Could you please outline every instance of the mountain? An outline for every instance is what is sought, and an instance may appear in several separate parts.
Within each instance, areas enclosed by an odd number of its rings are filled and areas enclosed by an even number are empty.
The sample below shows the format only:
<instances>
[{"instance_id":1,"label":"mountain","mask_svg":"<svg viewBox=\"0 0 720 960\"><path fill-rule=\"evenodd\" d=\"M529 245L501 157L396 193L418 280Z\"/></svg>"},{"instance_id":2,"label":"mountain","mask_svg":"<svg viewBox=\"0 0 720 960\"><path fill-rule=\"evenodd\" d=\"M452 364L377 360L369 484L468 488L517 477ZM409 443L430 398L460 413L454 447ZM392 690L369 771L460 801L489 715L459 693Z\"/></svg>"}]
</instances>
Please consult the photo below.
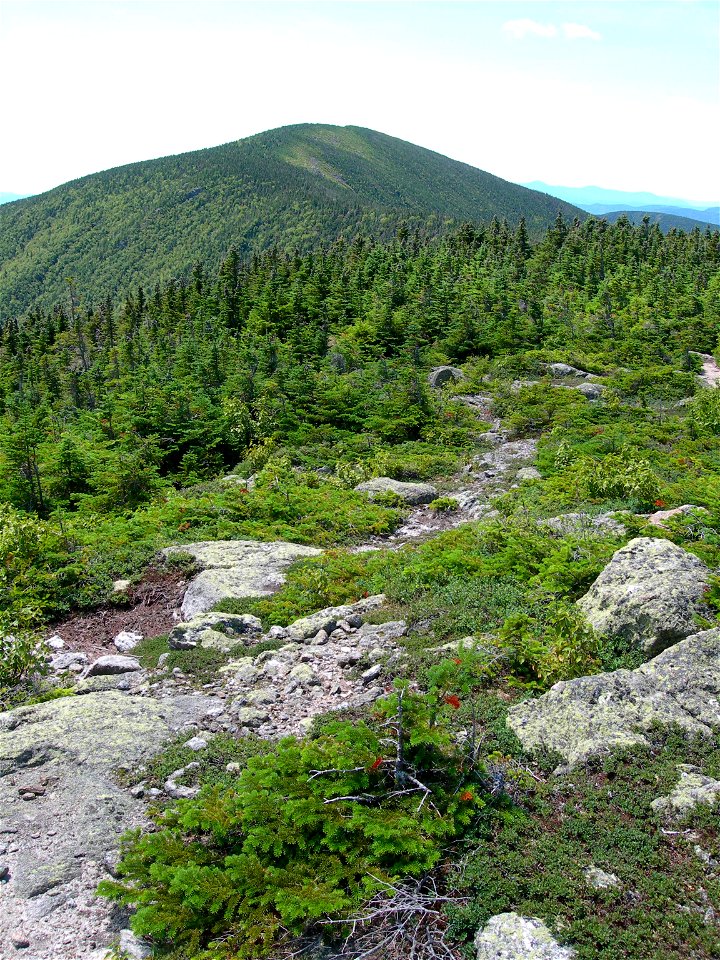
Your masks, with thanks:
<instances>
[{"instance_id":1,"label":"mountain","mask_svg":"<svg viewBox=\"0 0 720 960\"><path fill-rule=\"evenodd\" d=\"M642 224L643 220L647 215L651 224L657 224L663 233L667 233L671 229L681 230L688 232L696 228L704 231L708 227L717 227L717 221L695 219L694 217L679 215L674 213L648 210L636 210L616 210L598 213L597 216L614 224L620 217L624 216L632 223L638 225Z\"/></svg>"},{"instance_id":2,"label":"mountain","mask_svg":"<svg viewBox=\"0 0 720 960\"><path fill-rule=\"evenodd\" d=\"M671 213L682 211L682 215L694 216L684 211L696 210L709 215L717 213L717 208L710 203L693 203L684 199L659 196L648 192L631 192L614 190L595 186L579 187L581 188L550 185L538 181L522 184L527 188L541 191L575 205L586 211L596 214L624 210L641 210Z\"/></svg>"},{"instance_id":3,"label":"mountain","mask_svg":"<svg viewBox=\"0 0 720 960\"><path fill-rule=\"evenodd\" d=\"M188 273L196 261L218 262L233 244L242 254L276 245L305 251L320 242L353 236L360 231L381 237L391 234L402 221L437 233L461 221L489 222L494 216L515 223L524 215L530 235L538 236L560 211L568 219L585 216L578 208L407 142L361 127L302 124L273 130L218 147L123 166L76 180L40 195L0 208L0 318L16 314L36 303L48 305L68 296L66 278L73 278L81 298L91 300Z\"/></svg>"}]
</instances>

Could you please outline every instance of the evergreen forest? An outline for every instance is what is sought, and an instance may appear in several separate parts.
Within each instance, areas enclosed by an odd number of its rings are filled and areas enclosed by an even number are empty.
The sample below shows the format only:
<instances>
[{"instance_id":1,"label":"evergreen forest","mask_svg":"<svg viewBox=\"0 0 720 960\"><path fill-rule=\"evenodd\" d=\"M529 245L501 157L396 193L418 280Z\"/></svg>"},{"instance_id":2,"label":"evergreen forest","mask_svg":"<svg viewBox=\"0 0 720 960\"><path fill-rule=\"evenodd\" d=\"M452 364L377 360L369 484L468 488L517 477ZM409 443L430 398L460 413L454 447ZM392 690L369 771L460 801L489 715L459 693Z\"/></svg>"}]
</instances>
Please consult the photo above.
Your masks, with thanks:
<instances>
[{"instance_id":1,"label":"evergreen forest","mask_svg":"<svg viewBox=\"0 0 720 960\"><path fill-rule=\"evenodd\" d=\"M49 683L37 644L68 617L122 606L115 583L141 584L150 569L193 571L188 553L161 560L161 549L214 540L292 541L324 551L295 565L275 595L224 601L217 612L258 618L266 632L327 607L385 594L382 619L407 623L402 660L386 662L384 695L370 706L316 717L305 735L273 740L217 732L197 755L182 734L141 769L120 769L119 783L150 790L153 829L127 834L120 865L99 887L104 896L131 909L133 931L167 960L364 957L475 960L474 936L492 916L511 911L543 919L580 960L707 960L718 955L719 874L720 846L711 803L702 803L671 829L654 815L650 801L674 788L678 761L720 778L718 739L655 725L644 740L570 770L549 750L526 751L504 722L509 709L567 680L638 668L650 657L621 638L597 635L575 606L614 555L633 537L655 538L683 548L711 570L697 630L717 630L720 601L720 390L702 382L703 360L720 356L720 231L670 229L554 213L546 223L499 216L467 223L459 204L440 231L411 215L368 230L364 213L347 234L279 244L270 232L254 252L241 245L179 269L137 280L121 294L102 289L81 269L49 284L46 296L23 280L0 329L0 710L82 696L75 677ZM448 479L466 474L490 447L493 416L512 441L537 443L536 467L492 499L492 514L398 547L388 541L411 511L394 493L369 498L356 486L375 477L436 484L440 494L427 509L450 518L459 508ZM163 636L144 638L133 654L150 671L164 667L201 692L251 654L241 643L230 650L172 649ZM589 373L600 386L593 396L551 375L558 362ZM618 885L595 890L582 879L588 863L618 876ZM161 793L174 773L201 788L174 801ZM547 522L578 515L619 521L582 530ZM661 527L648 520L656 510L692 505ZM434 387L428 374L447 364L459 377ZM493 412L481 417L467 398L480 398ZM270 638L263 657L283 644Z\"/></svg>"}]
</instances>

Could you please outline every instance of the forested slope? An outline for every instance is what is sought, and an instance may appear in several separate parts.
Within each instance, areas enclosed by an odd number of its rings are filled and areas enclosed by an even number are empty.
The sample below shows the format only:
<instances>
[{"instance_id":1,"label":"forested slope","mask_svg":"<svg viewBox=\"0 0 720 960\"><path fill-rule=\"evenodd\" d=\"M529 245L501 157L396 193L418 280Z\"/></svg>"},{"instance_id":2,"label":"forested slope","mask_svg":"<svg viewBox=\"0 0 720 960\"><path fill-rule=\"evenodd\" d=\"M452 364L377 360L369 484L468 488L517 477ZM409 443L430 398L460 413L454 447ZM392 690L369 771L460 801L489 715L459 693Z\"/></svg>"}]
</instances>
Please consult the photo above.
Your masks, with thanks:
<instances>
[{"instance_id":1,"label":"forested slope","mask_svg":"<svg viewBox=\"0 0 720 960\"><path fill-rule=\"evenodd\" d=\"M488 222L494 217L516 223L524 215L531 236L539 236L561 210L565 217L586 216L573 206L401 140L362 128L304 124L275 130L215 148L128 165L79 179L43 194L0 207L0 318L16 314L36 303L48 306L66 297L66 278L73 278L81 294L88 299L128 292L140 283L151 284L187 275L196 261L216 266L234 244L241 253L264 250L273 245L304 252L322 242L363 233L388 239L403 221L435 234L463 221Z\"/></svg>"}]
</instances>

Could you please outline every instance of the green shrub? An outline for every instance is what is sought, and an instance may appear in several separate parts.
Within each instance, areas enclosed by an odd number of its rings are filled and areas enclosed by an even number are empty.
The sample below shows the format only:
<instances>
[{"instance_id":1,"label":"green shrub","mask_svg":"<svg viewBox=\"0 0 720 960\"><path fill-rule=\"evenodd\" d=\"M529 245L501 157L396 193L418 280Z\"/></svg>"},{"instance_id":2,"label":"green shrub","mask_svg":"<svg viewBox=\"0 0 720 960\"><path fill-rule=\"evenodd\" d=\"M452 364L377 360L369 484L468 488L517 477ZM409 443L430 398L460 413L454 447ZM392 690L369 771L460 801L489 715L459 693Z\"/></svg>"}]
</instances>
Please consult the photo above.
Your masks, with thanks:
<instances>
[{"instance_id":1,"label":"green shrub","mask_svg":"<svg viewBox=\"0 0 720 960\"><path fill-rule=\"evenodd\" d=\"M459 506L458 501L454 498L447 496L434 499L429 505L429 508L434 511L441 512L449 512L457 510Z\"/></svg>"},{"instance_id":2,"label":"green shrub","mask_svg":"<svg viewBox=\"0 0 720 960\"><path fill-rule=\"evenodd\" d=\"M321 736L307 741L285 738L266 755L250 758L231 787L209 786L196 798L158 815L157 831L142 836L137 832L125 840L119 880L102 882L102 894L137 908L132 921L134 931L174 950L176 956L199 957L207 947L213 957L269 956L277 939L287 932L299 933L325 916L342 917L385 883L423 874L439 862L445 844L465 829L482 804L482 771L473 764L463 764L464 753L450 734L445 718L454 708L438 698L420 697L402 689L377 705L377 725L338 721L325 724Z\"/></svg>"}]
</instances>

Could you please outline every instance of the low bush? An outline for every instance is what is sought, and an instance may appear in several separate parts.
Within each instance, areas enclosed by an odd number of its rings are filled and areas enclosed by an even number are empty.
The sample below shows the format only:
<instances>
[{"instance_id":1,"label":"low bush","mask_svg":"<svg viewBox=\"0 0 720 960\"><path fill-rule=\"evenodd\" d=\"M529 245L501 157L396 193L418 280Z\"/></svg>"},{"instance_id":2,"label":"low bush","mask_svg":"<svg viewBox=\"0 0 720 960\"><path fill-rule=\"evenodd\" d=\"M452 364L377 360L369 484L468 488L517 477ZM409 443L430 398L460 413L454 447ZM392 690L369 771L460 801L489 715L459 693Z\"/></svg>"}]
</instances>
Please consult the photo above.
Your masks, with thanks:
<instances>
[{"instance_id":1,"label":"low bush","mask_svg":"<svg viewBox=\"0 0 720 960\"><path fill-rule=\"evenodd\" d=\"M329 721L317 738L301 741L288 737L264 755L250 758L231 786L209 786L196 798L157 815L157 831L142 836L138 832L126 839L118 880L102 882L100 892L137 909L131 924L136 933L149 936L173 957L268 957L281 937L302 932L322 918L343 916L388 882L422 875L439 863L445 845L465 830L483 804L483 772L451 736L446 716L455 712L453 698L421 697L403 688L379 704L372 722Z\"/></svg>"}]
</instances>

